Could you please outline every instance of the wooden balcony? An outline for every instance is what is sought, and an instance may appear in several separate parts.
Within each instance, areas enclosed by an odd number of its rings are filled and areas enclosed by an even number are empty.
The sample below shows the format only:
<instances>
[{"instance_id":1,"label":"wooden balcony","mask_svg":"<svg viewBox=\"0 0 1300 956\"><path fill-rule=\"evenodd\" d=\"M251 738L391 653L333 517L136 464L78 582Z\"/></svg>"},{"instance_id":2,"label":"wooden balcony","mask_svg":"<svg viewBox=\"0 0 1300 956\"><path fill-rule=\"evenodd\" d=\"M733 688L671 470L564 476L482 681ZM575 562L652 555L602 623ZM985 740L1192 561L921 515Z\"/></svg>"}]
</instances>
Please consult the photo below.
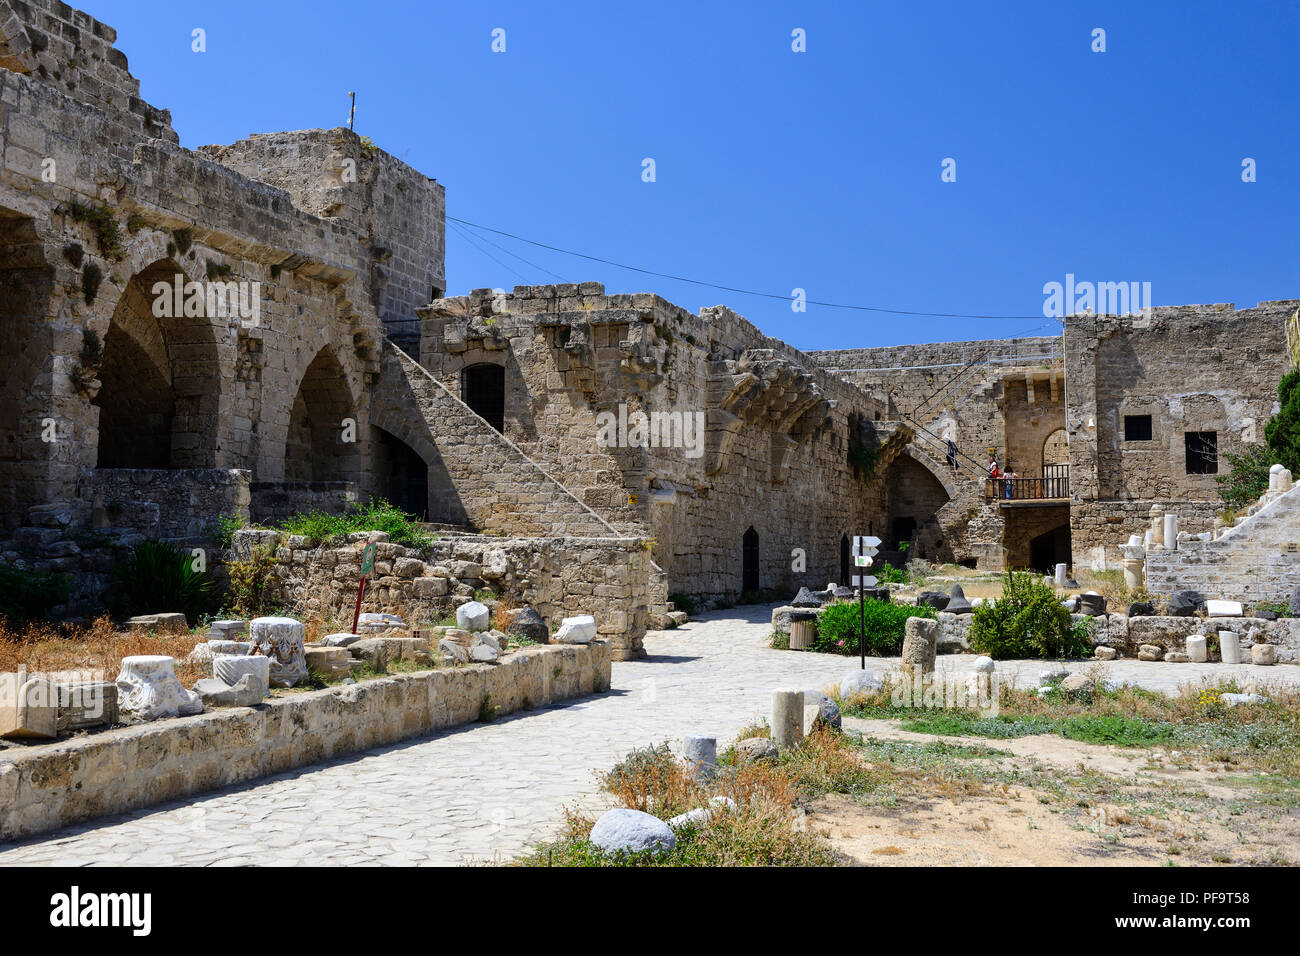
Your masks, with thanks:
<instances>
[{"instance_id":1,"label":"wooden balcony","mask_svg":"<svg viewBox=\"0 0 1300 956\"><path fill-rule=\"evenodd\" d=\"M992 478L986 479L984 495L986 502L999 504L1003 506L1020 506L1040 504L1058 504L1069 501L1069 465L1050 465L1044 467L1043 477Z\"/></svg>"}]
</instances>

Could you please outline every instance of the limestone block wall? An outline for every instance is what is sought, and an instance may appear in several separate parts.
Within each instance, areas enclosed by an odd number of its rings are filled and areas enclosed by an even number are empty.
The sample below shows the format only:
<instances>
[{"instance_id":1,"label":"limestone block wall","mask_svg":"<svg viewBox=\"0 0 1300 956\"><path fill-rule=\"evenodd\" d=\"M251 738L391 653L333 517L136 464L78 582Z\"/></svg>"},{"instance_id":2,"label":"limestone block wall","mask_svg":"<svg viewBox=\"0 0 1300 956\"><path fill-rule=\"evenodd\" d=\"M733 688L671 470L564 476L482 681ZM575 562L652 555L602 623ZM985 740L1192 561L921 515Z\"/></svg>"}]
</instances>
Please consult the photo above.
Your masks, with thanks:
<instances>
[{"instance_id":1,"label":"limestone block wall","mask_svg":"<svg viewBox=\"0 0 1300 956\"><path fill-rule=\"evenodd\" d=\"M318 217L339 219L354 228L363 254L367 257L366 276L370 296L391 337L418 350L418 326L414 311L442 295L445 289L445 188L345 128L330 129L255 134L234 144L200 147L199 152L246 175L288 191L297 207Z\"/></svg>"},{"instance_id":2,"label":"limestone block wall","mask_svg":"<svg viewBox=\"0 0 1300 956\"><path fill-rule=\"evenodd\" d=\"M1220 472L1227 468L1225 453L1240 453L1248 444L1263 440L1263 427L1276 405L1276 384L1289 366L1283 324L1298 304L1297 300L1262 302L1256 308L1236 309L1230 304L1160 307L1138 316L1070 316L1066 325L1067 418L1075 524L1072 535L1075 560L1100 567L1119 561L1113 545L1144 529L1146 511L1156 502L1183 514L1182 528L1194 531L1206 530L1220 506L1214 474L1188 474L1186 458L1186 432L1215 432ZM1151 416L1151 440L1125 438L1125 416Z\"/></svg>"},{"instance_id":3,"label":"limestone block wall","mask_svg":"<svg viewBox=\"0 0 1300 956\"><path fill-rule=\"evenodd\" d=\"M147 538L166 540L187 547L196 546L211 539L211 522L218 515L247 518L250 505L250 476L248 471L235 469L158 470L140 469L99 469L86 481L92 504L92 528L102 531L120 527L136 529Z\"/></svg>"},{"instance_id":4,"label":"limestone block wall","mask_svg":"<svg viewBox=\"0 0 1300 956\"><path fill-rule=\"evenodd\" d=\"M607 690L610 685L610 648L604 641L590 644L520 648L494 665L472 665L405 674L267 700L257 707L222 709L194 716L114 729L45 745L6 750L0 754L0 839L12 840L107 815L119 813L249 781L477 720L485 699L503 715Z\"/></svg>"},{"instance_id":5,"label":"limestone block wall","mask_svg":"<svg viewBox=\"0 0 1300 956\"><path fill-rule=\"evenodd\" d=\"M255 482L250 487L249 515L254 523L273 523L304 512L319 511L331 514L341 514L350 506L359 503L359 492L355 482L345 481Z\"/></svg>"},{"instance_id":6,"label":"limestone block wall","mask_svg":"<svg viewBox=\"0 0 1300 956\"><path fill-rule=\"evenodd\" d=\"M924 467L932 482L911 468L886 481L889 538L895 538L898 519L915 518L913 484L940 485L947 500L929 514L933 531L918 538L918 544L933 542L930 559L971 563L982 569L1002 569L1006 557L1002 514L983 508L983 467L991 447L1003 466L1009 457L1022 475L1041 474L1041 444L1046 435L1063 425L1063 380L1060 367L1061 340L1055 336L922 344L879 348L815 351L808 356L820 366L867 391L884 404L886 417L901 419L918 433L908 448L909 457ZM952 438L962 456L955 471L945 461L944 439Z\"/></svg>"},{"instance_id":7,"label":"limestone block wall","mask_svg":"<svg viewBox=\"0 0 1300 956\"><path fill-rule=\"evenodd\" d=\"M376 547L376 564L363 603L363 610L400 614L413 627L441 618L485 588L517 605L532 605L549 624L571 615L593 614L599 636L610 641L615 659L642 657L649 610L649 554L640 540L623 538L504 538L492 536L456 535L438 541L422 551L382 541ZM382 540L386 535L373 533L341 547L320 547L300 538L275 535L280 600L303 618L352 619L365 539ZM245 531L236 534L235 553L243 554L269 537L267 532Z\"/></svg>"},{"instance_id":8,"label":"limestone block wall","mask_svg":"<svg viewBox=\"0 0 1300 956\"><path fill-rule=\"evenodd\" d=\"M703 310L697 317L652 294L608 295L595 283L524 287L499 295L487 290L436 302L423 311L421 363L453 393L464 395L465 381L482 365L500 367L503 380L504 434L616 529L653 538L655 562L666 572L668 592L735 596L743 586L743 535L752 527L758 538L758 586L791 588L840 578L840 537L870 533L884 522L881 484L856 477L848 463L850 420L881 420L883 407L862 391L818 369L798 350L761 334L754 326L724 306ZM616 426L608 446L599 441L604 420L631 422L640 414L703 422L703 445L669 441L645 448ZM879 465L882 473L897 448L888 446ZM883 445L896 429L881 423Z\"/></svg>"},{"instance_id":9,"label":"limestone block wall","mask_svg":"<svg viewBox=\"0 0 1300 956\"><path fill-rule=\"evenodd\" d=\"M372 422L397 437L418 454L429 468L428 516L434 522L464 525L510 535L578 535L611 536L619 533L555 478L507 438L498 433L425 370L390 343L385 343L383 372L371 396Z\"/></svg>"},{"instance_id":10,"label":"limestone block wall","mask_svg":"<svg viewBox=\"0 0 1300 956\"><path fill-rule=\"evenodd\" d=\"M1149 550L1146 554L1146 586L1153 594L1166 595L1181 589L1197 590L1210 599L1236 600L1251 604L1259 602L1288 602L1293 590L1300 585L1300 488L1293 488L1279 496L1237 526L1228 529L1213 541L1181 540L1176 550ZM1183 514L1179 513L1180 528L1184 526Z\"/></svg>"}]
</instances>

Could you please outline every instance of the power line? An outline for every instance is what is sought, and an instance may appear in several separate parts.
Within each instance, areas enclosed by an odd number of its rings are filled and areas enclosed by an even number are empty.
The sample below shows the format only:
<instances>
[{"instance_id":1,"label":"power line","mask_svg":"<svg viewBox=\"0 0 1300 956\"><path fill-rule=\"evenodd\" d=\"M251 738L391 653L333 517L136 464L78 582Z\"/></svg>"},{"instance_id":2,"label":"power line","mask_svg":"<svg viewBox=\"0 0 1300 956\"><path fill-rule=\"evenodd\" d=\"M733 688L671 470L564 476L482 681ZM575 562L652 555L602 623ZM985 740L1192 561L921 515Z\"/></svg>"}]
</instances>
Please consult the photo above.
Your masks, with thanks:
<instances>
[{"instance_id":1,"label":"power line","mask_svg":"<svg viewBox=\"0 0 1300 956\"><path fill-rule=\"evenodd\" d=\"M791 296L746 289L642 268L532 240L515 234L447 215L448 221L514 239L537 247L638 273L733 293L790 302ZM830 308L909 316L980 319L1006 319L1017 320L1042 318L1036 315L943 313L894 309L807 299L807 304Z\"/></svg>"},{"instance_id":2,"label":"power line","mask_svg":"<svg viewBox=\"0 0 1300 956\"><path fill-rule=\"evenodd\" d=\"M459 234L472 246L478 251L514 275L522 282L527 281L525 277L512 267L502 261L480 246L475 240L466 230L456 227Z\"/></svg>"}]
</instances>

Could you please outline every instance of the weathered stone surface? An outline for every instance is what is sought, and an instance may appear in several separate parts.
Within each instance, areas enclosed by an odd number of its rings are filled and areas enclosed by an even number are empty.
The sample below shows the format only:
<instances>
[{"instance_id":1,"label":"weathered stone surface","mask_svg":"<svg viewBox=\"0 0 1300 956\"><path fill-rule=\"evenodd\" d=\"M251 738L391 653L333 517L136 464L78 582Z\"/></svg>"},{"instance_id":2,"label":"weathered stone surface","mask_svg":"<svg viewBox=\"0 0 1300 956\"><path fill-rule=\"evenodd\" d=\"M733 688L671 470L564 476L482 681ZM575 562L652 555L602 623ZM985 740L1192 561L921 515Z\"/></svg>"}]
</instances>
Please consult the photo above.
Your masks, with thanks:
<instances>
[{"instance_id":1,"label":"weathered stone surface","mask_svg":"<svg viewBox=\"0 0 1300 956\"><path fill-rule=\"evenodd\" d=\"M468 651L471 660L481 663L488 663L497 661L501 654L501 649L496 640L486 633L478 633L471 641Z\"/></svg>"},{"instance_id":2,"label":"weathered stone surface","mask_svg":"<svg viewBox=\"0 0 1300 956\"><path fill-rule=\"evenodd\" d=\"M1206 612L1209 617L1241 617L1245 613L1242 603L1237 601L1209 600L1206 604Z\"/></svg>"},{"instance_id":3,"label":"weathered stone surface","mask_svg":"<svg viewBox=\"0 0 1300 956\"><path fill-rule=\"evenodd\" d=\"M1085 674L1071 674L1059 683L1059 690L1068 696L1083 699L1091 698L1095 693L1096 688L1093 680Z\"/></svg>"},{"instance_id":4,"label":"weathered stone surface","mask_svg":"<svg viewBox=\"0 0 1300 956\"><path fill-rule=\"evenodd\" d=\"M710 736L686 736L683 740L683 759L688 775L699 781L706 781L712 778L715 772L717 749L717 738Z\"/></svg>"},{"instance_id":5,"label":"weathered stone surface","mask_svg":"<svg viewBox=\"0 0 1300 956\"><path fill-rule=\"evenodd\" d=\"M252 706L261 702L265 696L264 688L258 678L251 674L244 674L233 687L215 678L200 679L194 686L193 690L200 698L205 706Z\"/></svg>"},{"instance_id":6,"label":"weathered stone surface","mask_svg":"<svg viewBox=\"0 0 1300 956\"><path fill-rule=\"evenodd\" d=\"M840 709L834 700L818 689L813 688L804 690L804 701L805 713L810 706L816 708L810 723L805 719L804 734L810 733L815 726L824 725L835 730L841 729L842 719Z\"/></svg>"},{"instance_id":7,"label":"weathered stone surface","mask_svg":"<svg viewBox=\"0 0 1300 956\"><path fill-rule=\"evenodd\" d=\"M0 674L0 737L32 740L51 739L57 736L59 699L55 685L43 677L28 677L24 670L17 673Z\"/></svg>"},{"instance_id":8,"label":"weathered stone surface","mask_svg":"<svg viewBox=\"0 0 1300 956\"><path fill-rule=\"evenodd\" d=\"M1274 646L1267 644L1257 644L1251 646L1251 663L1255 665L1264 666L1270 666L1276 663L1276 652Z\"/></svg>"},{"instance_id":9,"label":"weathered stone surface","mask_svg":"<svg viewBox=\"0 0 1300 956\"><path fill-rule=\"evenodd\" d=\"M457 627L471 632L486 631L490 628L491 613L487 606L477 601L470 601L457 608L456 613Z\"/></svg>"},{"instance_id":10,"label":"weathered stone surface","mask_svg":"<svg viewBox=\"0 0 1300 956\"><path fill-rule=\"evenodd\" d=\"M349 632L337 632L322 637L319 643L325 646L346 648L364 638L362 634L353 634Z\"/></svg>"},{"instance_id":11,"label":"weathered stone surface","mask_svg":"<svg viewBox=\"0 0 1300 956\"><path fill-rule=\"evenodd\" d=\"M1219 700L1227 707L1233 707L1241 705L1256 704L1263 703L1268 700L1265 696L1255 693L1224 693L1219 696Z\"/></svg>"},{"instance_id":12,"label":"weathered stone surface","mask_svg":"<svg viewBox=\"0 0 1300 956\"><path fill-rule=\"evenodd\" d=\"M1162 659L1165 653L1164 648L1157 645L1147 644L1142 644L1139 648L1138 656L1139 660L1146 661L1157 661Z\"/></svg>"},{"instance_id":13,"label":"weathered stone surface","mask_svg":"<svg viewBox=\"0 0 1300 956\"><path fill-rule=\"evenodd\" d=\"M1176 591L1172 594L1166 607L1167 616L1182 617L1191 616L1205 605L1204 599L1199 592L1184 589Z\"/></svg>"},{"instance_id":14,"label":"weathered stone surface","mask_svg":"<svg viewBox=\"0 0 1300 956\"><path fill-rule=\"evenodd\" d=\"M841 699L847 700L856 695L863 694L873 694L883 690L885 686L884 681L881 676L871 671L859 669L846 673L840 682L839 691Z\"/></svg>"},{"instance_id":15,"label":"weathered stone surface","mask_svg":"<svg viewBox=\"0 0 1300 956\"><path fill-rule=\"evenodd\" d=\"M1151 602L1143 601L1131 603L1126 611L1129 618L1143 616L1153 616L1157 613L1154 606Z\"/></svg>"},{"instance_id":16,"label":"weathered stone surface","mask_svg":"<svg viewBox=\"0 0 1300 956\"><path fill-rule=\"evenodd\" d=\"M1187 656L1190 662L1206 662L1208 658L1207 653L1207 638L1203 635L1188 635L1185 646Z\"/></svg>"},{"instance_id":17,"label":"weathered stone surface","mask_svg":"<svg viewBox=\"0 0 1300 956\"><path fill-rule=\"evenodd\" d=\"M419 664L432 663L428 642L419 638L387 637L372 637L355 642L346 648L352 657L369 663L374 670L384 672L392 662L404 660Z\"/></svg>"},{"instance_id":18,"label":"weathered stone surface","mask_svg":"<svg viewBox=\"0 0 1300 956\"><path fill-rule=\"evenodd\" d=\"M235 619L212 620L209 625L209 638L214 639L236 640L247 632L247 621Z\"/></svg>"},{"instance_id":19,"label":"weathered stone surface","mask_svg":"<svg viewBox=\"0 0 1300 956\"><path fill-rule=\"evenodd\" d=\"M438 642L438 650L449 662L460 663L468 663L469 659L469 654L467 648L463 645L450 639L444 638Z\"/></svg>"},{"instance_id":20,"label":"weathered stone surface","mask_svg":"<svg viewBox=\"0 0 1300 956\"><path fill-rule=\"evenodd\" d=\"M545 644L549 642L549 631L545 622L539 613L533 607L525 607L512 617L506 633L512 636L529 640L537 644Z\"/></svg>"},{"instance_id":21,"label":"weathered stone surface","mask_svg":"<svg viewBox=\"0 0 1300 956\"><path fill-rule=\"evenodd\" d=\"M914 677L934 671L939 625L937 620L915 617L909 617L906 622L900 665L901 671ZM948 595L943 595L946 601Z\"/></svg>"},{"instance_id":22,"label":"weathered stone surface","mask_svg":"<svg viewBox=\"0 0 1300 956\"><path fill-rule=\"evenodd\" d=\"M159 634L181 634L188 633L189 628L185 615L181 613L156 613L154 614L140 615L129 618L126 622L127 629L131 631L148 632Z\"/></svg>"},{"instance_id":23,"label":"weathered stone surface","mask_svg":"<svg viewBox=\"0 0 1300 956\"><path fill-rule=\"evenodd\" d=\"M589 839L592 844L608 854L644 852L648 851L661 852L670 851L676 847L676 837L670 827L660 819L644 812L623 808L606 811L596 822L591 831Z\"/></svg>"},{"instance_id":24,"label":"weathered stone surface","mask_svg":"<svg viewBox=\"0 0 1300 956\"><path fill-rule=\"evenodd\" d=\"M213 660L213 677L228 687L234 687L240 684L245 677L251 677L256 687L260 687L261 699L269 694L271 661L263 655L217 655Z\"/></svg>"},{"instance_id":25,"label":"weathered stone surface","mask_svg":"<svg viewBox=\"0 0 1300 956\"><path fill-rule=\"evenodd\" d=\"M1078 610L1086 615L1093 616L1105 615L1107 608L1105 597L1092 592L1087 592L1078 596Z\"/></svg>"},{"instance_id":26,"label":"weathered stone surface","mask_svg":"<svg viewBox=\"0 0 1300 956\"><path fill-rule=\"evenodd\" d=\"M203 705L198 696L185 689L174 674L174 658L158 655L140 655L123 658L117 681L119 711L136 721L151 721L166 717L202 713Z\"/></svg>"},{"instance_id":27,"label":"weathered stone surface","mask_svg":"<svg viewBox=\"0 0 1300 956\"><path fill-rule=\"evenodd\" d=\"M772 739L779 748L797 747L803 738L803 710L804 706L803 691L782 689L773 692L771 729Z\"/></svg>"},{"instance_id":28,"label":"weathered stone surface","mask_svg":"<svg viewBox=\"0 0 1300 956\"><path fill-rule=\"evenodd\" d=\"M117 723L119 718L116 683L92 680L58 684L58 731L62 733Z\"/></svg>"},{"instance_id":29,"label":"weathered stone surface","mask_svg":"<svg viewBox=\"0 0 1300 956\"><path fill-rule=\"evenodd\" d=\"M1184 663L1190 660L1189 656L1185 652L1169 651L1164 654L1163 660L1170 663Z\"/></svg>"},{"instance_id":30,"label":"weathered stone surface","mask_svg":"<svg viewBox=\"0 0 1300 956\"><path fill-rule=\"evenodd\" d=\"M950 600L950 596L942 592L928 590L920 592L917 597L916 602L919 605L927 606L940 611L945 610Z\"/></svg>"},{"instance_id":31,"label":"weathered stone surface","mask_svg":"<svg viewBox=\"0 0 1300 956\"><path fill-rule=\"evenodd\" d=\"M949 600L942 610L957 615L973 614L973 607L965 596L963 588L959 585L954 584L950 590Z\"/></svg>"},{"instance_id":32,"label":"weathered stone surface","mask_svg":"<svg viewBox=\"0 0 1300 956\"><path fill-rule=\"evenodd\" d=\"M1094 648L1094 657L1098 660L1107 661L1116 659L1117 655L1116 649L1112 647L1099 645Z\"/></svg>"},{"instance_id":33,"label":"weathered stone surface","mask_svg":"<svg viewBox=\"0 0 1300 956\"><path fill-rule=\"evenodd\" d=\"M270 686L292 687L308 679L305 653L305 629L302 623L288 617L258 617L250 622L249 632L254 651L270 659Z\"/></svg>"},{"instance_id":34,"label":"weathered stone surface","mask_svg":"<svg viewBox=\"0 0 1300 956\"><path fill-rule=\"evenodd\" d=\"M357 622L358 632L362 634L382 634L394 629L402 629L406 626L404 620L399 616L391 613L367 612L360 615Z\"/></svg>"},{"instance_id":35,"label":"weathered stone surface","mask_svg":"<svg viewBox=\"0 0 1300 956\"><path fill-rule=\"evenodd\" d=\"M590 615L581 615L562 619L560 627L554 636L554 643L573 644L584 644L594 639L597 633L595 619Z\"/></svg>"},{"instance_id":36,"label":"weathered stone surface","mask_svg":"<svg viewBox=\"0 0 1300 956\"><path fill-rule=\"evenodd\" d=\"M334 679L350 676L352 656L346 647L330 646L306 646L305 657L309 673L314 672L327 679Z\"/></svg>"},{"instance_id":37,"label":"weathered stone surface","mask_svg":"<svg viewBox=\"0 0 1300 956\"><path fill-rule=\"evenodd\" d=\"M775 758L779 752L779 748L772 739L765 737L754 737L737 742L735 748L738 759L743 762L763 760Z\"/></svg>"},{"instance_id":38,"label":"weathered stone surface","mask_svg":"<svg viewBox=\"0 0 1300 956\"><path fill-rule=\"evenodd\" d=\"M710 798L706 806L693 809L671 818L668 822L669 826L675 830L688 826L699 826L718 815L736 810L736 804L731 798L720 795Z\"/></svg>"}]
</instances>

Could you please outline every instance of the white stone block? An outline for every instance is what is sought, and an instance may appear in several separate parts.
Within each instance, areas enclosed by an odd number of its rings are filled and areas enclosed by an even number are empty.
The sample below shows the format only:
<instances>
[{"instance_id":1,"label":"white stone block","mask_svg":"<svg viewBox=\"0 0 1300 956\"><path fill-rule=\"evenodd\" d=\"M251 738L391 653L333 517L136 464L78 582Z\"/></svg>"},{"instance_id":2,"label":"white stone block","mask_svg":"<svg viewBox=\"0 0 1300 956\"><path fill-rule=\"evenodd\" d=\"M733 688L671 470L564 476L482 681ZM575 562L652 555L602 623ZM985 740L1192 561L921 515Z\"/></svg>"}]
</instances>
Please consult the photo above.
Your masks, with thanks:
<instances>
[{"instance_id":1,"label":"white stone block","mask_svg":"<svg viewBox=\"0 0 1300 956\"><path fill-rule=\"evenodd\" d=\"M1207 655L1207 638L1203 635L1189 635L1186 640L1186 651L1189 661L1194 662L1206 662L1208 658Z\"/></svg>"},{"instance_id":2,"label":"white stone block","mask_svg":"<svg viewBox=\"0 0 1300 956\"><path fill-rule=\"evenodd\" d=\"M586 644L596 637L596 623L593 615L581 615L563 619L559 628L553 639L554 643L579 644Z\"/></svg>"},{"instance_id":3,"label":"white stone block","mask_svg":"<svg viewBox=\"0 0 1300 956\"><path fill-rule=\"evenodd\" d=\"M245 675L251 677L261 689L261 695L264 699L269 691L271 660L263 655L216 655L213 660L213 677L233 689Z\"/></svg>"},{"instance_id":4,"label":"white stone block","mask_svg":"<svg viewBox=\"0 0 1300 956\"><path fill-rule=\"evenodd\" d=\"M457 608L456 613L457 627L470 632L485 631L489 629L490 621L490 612L487 606L477 601L471 601Z\"/></svg>"},{"instance_id":5,"label":"white stone block","mask_svg":"<svg viewBox=\"0 0 1300 956\"><path fill-rule=\"evenodd\" d=\"M269 678L271 685L291 687L305 681L308 675L305 654L305 626L294 619L283 617L259 617L250 621L250 640L256 652L270 659Z\"/></svg>"},{"instance_id":6,"label":"white stone block","mask_svg":"<svg viewBox=\"0 0 1300 956\"><path fill-rule=\"evenodd\" d=\"M198 695L185 689L175 675L173 657L160 655L140 655L123 658L117 681L119 711L138 720L149 721L162 718L201 713L204 708Z\"/></svg>"},{"instance_id":7,"label":"white stone block","mask_svg":"<svg viewBox=\"0 0 1300 956\"><path fill-rule=\"evenodd\" d=\"M1209 617L1243 617L1244 609L1242 602L1221 600L1207 600L1206 605L1206 610Z\"/></svg>"},{"instance_id":8,"label":"white stone block","mask_svg":"<svg viewBox=\"0 0 1300 956\"><path fill-rule=\"evenodd\" d=\"M1241 649L1239 637L1235 631L1219 631L1220 650L1222 662L1226 664L1237 664L1241 662Z\"/></svg>"}]
</instances>

